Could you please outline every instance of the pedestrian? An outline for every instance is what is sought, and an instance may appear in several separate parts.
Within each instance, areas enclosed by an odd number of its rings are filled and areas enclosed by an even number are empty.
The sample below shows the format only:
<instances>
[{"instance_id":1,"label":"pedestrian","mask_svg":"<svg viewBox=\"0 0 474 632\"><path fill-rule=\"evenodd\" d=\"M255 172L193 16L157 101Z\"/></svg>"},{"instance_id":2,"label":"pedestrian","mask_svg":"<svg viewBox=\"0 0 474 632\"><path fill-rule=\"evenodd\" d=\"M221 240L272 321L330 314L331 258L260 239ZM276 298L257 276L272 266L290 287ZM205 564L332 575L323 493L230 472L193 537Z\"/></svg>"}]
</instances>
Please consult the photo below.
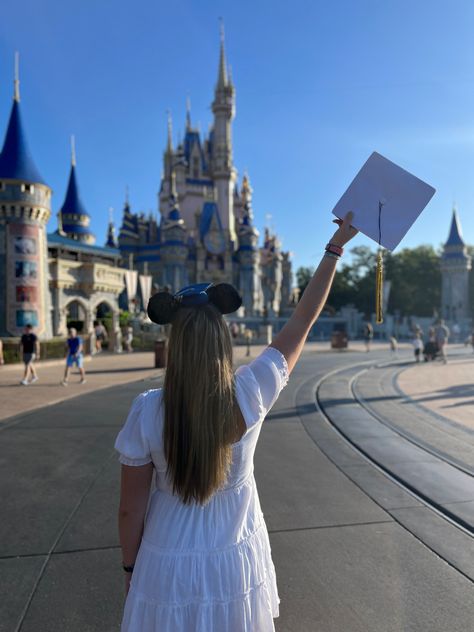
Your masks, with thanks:
<instances>
[{"instance_id":1,"label":"pedestrian","mask_svg":"<svg viewBox=\"0 0 474 632\"><path fill-rule=\"evenodd\" d=\"M398 357L398 343L397 339L393 336L389 337L390 349L392 357Z\"/></svg>"},{"instance_id":2,"label":"pedestrian","mask_svg":"<svg viewBox=\"0 0 474 632\"><path fill-rule=\"evenodd\" d=\"M5 361L4 360L3 346L3 342L0 338L0 366L3 365Z\"/></svg>"},{"instance_id":3,"label":"pedestrian","mask_svg":"<svg viewBox=\"0 0 474 632\"><path fill-rule=\"evenodd\" d=\"M107 339L107 331L104 325L99 321L95 321L94 323L95 345L96 353L102 352L102 345Z\"/></svg>"},{"instance_id":4,"label":"pedestrian","mask_svg":"<svg viewBox=\"0 0 474 632\"><path fill-rule=\"evenodd\" d=\"M39 379L34 366L34 362L40 359L40 344L38 338L33 332L33 328L31 324L26 324L23 334L20 341L20 351L22 355L24 364L24 376L20 383L25 386L34 383ZM29 382L28 379L31 373L31 379Z\"/></svg>"},{"instance_id":5,"label":"pedestrian","mask_svg":"<svg viewBox=\"0 0 474 632\"><path fill-rule=\"evenodd\" d=\"M125 349L128 353L133 352L132 344L133 342L133 328L129 325L125 327L124 332L124 339Z\"/></svg>"},{"instance_id":6,"label":"pedestrian","mask_svg":"<svg viewBox=\"0 0 474 632\"><path fill-rule=\"evenodd\" d=\"M448 340L450 332L443 319L437 320L437 325L435 328L435 339L441 361L445 364L447 363L447 355L446 353Z\"/></svg>"},{"instance_id":7,"label":"pedestrian","mask_svg":"<svg viewBox=\"0 0 474 632\"><path fill-rule=\"evenodd\" d=\"M373 338L373 328L371 324L372 323L367 322L364 328L364 332L363 335L367 352L370 352L371 344L371 342Z\"/></svg>"},{"instance_id":8,"label":"pedestrian","mask_svg":"<svg viewBox=\"0 0 474 632\"><path fill-rule=\"evenodd\" d=\"M77 330L74 328L69 328L69 336L66 343L67 356L66 357L66 364L64 377L61 383L64 387L68 385L69 372L72 366L76 365L79 370L81 378L80 380L80 384L86 383L85 372L83 365L83 339L77 334Z\"/></svg>"},{"instance_id":9,"label":"pedestrian","mask_svg":"<svg viewBox=\"0 0 474 632\"><path fill-rule=\"evenodd\" d=\"M416 362L420 362L421 358L421 355L423 351L423 342L421 336L421 334L418 330L415 334L412 344L413 344L415 359Z\"/></svg>"},{"instance_id":10,"label":"pedestrian","mask_svg":"<svg viewBox=\"0 0 474 632\"><path fill-rule=\"evenodd\" d=\"M245 330L246 350L246 357L249 357L251 354L251 344L253 336L253 333L251 329L247 328Z\"/></svg>"},{"instance_id":11,"label":"pedestrian","mask_svg":"<svg viewBox=\"0 0 474 632\"><path fill-rule=\"evenodd\" d=\"M309 331L324 307L343 246L358 232L349 225L353 215L348 214L328 244L327 251L292 315L273 341L255 360L233 372L231 335L222 314L233 313L241 306L241 298L232 286L200 284L186 288L174 295L163 292L153 295L148 306L148 316L157 324L172 323L168 351L168 361L163 388L146 391L134 400L126 422L115 443L122 465L119 528L126 596L121 632L239 632L273 632L279 601L267 530L261 509L253 471L253 455L264 418L277 399L298 359ZM155 486L150 498L152 479Z\"/></svg>"},{"instance_id":12,"label":"pedestrian","mask_svg":"<svg viewBox=\"0 0 474 632\"><path fill-rule=\"evenodd\" d=\"M236 322L232 322L230 326L230 331L234 342L237 340L239 332L239 327L237 323Z\"/></svg>"}]
</instances>

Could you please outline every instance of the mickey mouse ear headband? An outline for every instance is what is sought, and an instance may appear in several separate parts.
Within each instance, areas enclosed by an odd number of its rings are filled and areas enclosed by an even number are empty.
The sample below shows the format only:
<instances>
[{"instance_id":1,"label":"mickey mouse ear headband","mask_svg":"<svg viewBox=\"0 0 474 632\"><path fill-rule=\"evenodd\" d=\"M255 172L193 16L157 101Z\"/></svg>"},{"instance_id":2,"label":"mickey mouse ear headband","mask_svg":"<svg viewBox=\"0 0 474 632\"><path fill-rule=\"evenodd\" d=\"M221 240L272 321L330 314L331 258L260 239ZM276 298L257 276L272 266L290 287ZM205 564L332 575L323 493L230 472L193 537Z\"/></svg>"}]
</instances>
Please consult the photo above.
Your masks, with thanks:
<instances>
[{"instance_id":1,"label":"mickey mouse ear headband","mask_svg":"<svg viewBox=\"0 0 474 632\"><path fill-rule=\"evenodd\" d=\"M173 295L167 292L158 292L150 298L147 309L147 314L152 321L158 324L167 324L172 322L177 312L180 307L195 307L209 303L213 304L222 314L227 314L235 311L242 305L242 300L236 289L231 285L226 283L222 283L215 285L206 283L202 283L185 287Z\"/></svg>"}]
</instances>

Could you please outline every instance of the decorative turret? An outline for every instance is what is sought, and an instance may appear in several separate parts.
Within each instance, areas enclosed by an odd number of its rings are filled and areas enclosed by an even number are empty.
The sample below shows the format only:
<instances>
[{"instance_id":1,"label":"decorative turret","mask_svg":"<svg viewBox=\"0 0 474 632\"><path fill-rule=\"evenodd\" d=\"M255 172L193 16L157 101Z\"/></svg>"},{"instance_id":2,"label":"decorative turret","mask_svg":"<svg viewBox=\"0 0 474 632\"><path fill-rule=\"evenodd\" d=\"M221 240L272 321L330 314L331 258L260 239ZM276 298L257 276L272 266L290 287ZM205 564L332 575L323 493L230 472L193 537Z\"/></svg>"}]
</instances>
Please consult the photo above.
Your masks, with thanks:
<instances>
[{"instance_id":1,"label":"decorative turret","mask_svg":"<svg viewBox=\"0 0 474 632\"><path fill-rule=\"evenodd\" d=\"M233 194L236 177L233 165L232 148L232 120L235 115L235 89L228 75L225 54L224 31L221 25L221 39L218 75L212 109L214 116L214 121L212 137L212 173L216 182L217 196L217 202L221 216L224 229L229 230L231 241L235 241L233 206Z\"/></svg>"},{"instance_id":2,"label":"decorative turret","mask_svg":"<svg viewBox=\"0 0 474 632\"><path fill-rule=\"evenodd\" d=\"M247 173L243 178L240 196L242 207L242 216L238 222L238 240L239 246L237 252L237 259L240 265L239 284L239 290L243 297L243 305L246 316L254 315L260 312L262 299L262 291L259 273L260 254L258 248L259 231L253 226L252 189Z\"/></svg>"},{"instance_id":3,"label":"decorative turret","mask_svg":"<svg viewBox=\"0 0 474 632\"><path fill-rule=\"evenodd\" d=\"M90 215L86 210L80 198L76 176L76 159L74 135L71 138L71 166L67 190L64 202L60 210L61 222L61 226L64 233L70 238L84 243L91 244L95 243L95 237L89 228L90 220Z\"/></svg>"},{"instance_id":4,"label":"decorative turret","mask_svg":"<svg viewBox=\"0 0 474 632\"><path fill-rule=\"evenodd\" d=\"M171 173L169 185L169 208L167 217L162 216L161 229L161 237L162 241L160 251L160 256L163 263L163 284L169 286L174 293L182 287L187 284L188 277L187 260L189 255L187 240L187 233L184 221L181 217L179 208L178 195L176 189L176 178L174 170Z\"/></svg>"},{"instance_id":5,"label":"decorative turret","mask_svg":"<svg viewBox=\"0 0 474 632\"><path fill-rule=\"evenodd\" d=\"M13 104L0 157L0 269L3 273L0 277L0 336L20 336L26 324L32 324L40 338L52 336L50 317L51 310L48 282L48 266L46 225L50 217L51 191L38 171L29 151L23 127L20 110L18 54L16 54Z\"/></svg>"},{"instance_id":6,"label":"decorative turret","mask_svg":"<svg viewBox=\"0 0 474 632\"><path fill-rule=\"evenodd\" d=\"M453 209L450 231L442 253L441 261L442 283L442 301L441 312L444 318L452 323L462 324L466 322L469 317L469 272L471 268L471 258L468 254L466 246L463 240L459 220L456 209Z\"/></svg>"},{"instance_id":7,"label":"decorative turret","mask_svg":"<svg viewBox=\"0 0 474 632\"><path fill-rule=\"evenodd\" d=\"M117 248L117 240L115 232L115 226L113 220L113 209L111 206L109 209L109 218L107 236L106 247Z\"/></svg>"},{"instance_id":8,"label":"decorative turret","mask_svg":"<svg viewBox=\"0 0 474 632\"><path fill-rule=\"evenodd\" d=\"M137 243L139 238L138 221L137 215L132 213L129 201L128 187L127 187L124 207L123 212L122 223L119 234L119 241L120 247L127 246Z\"/></svg>"}]
</instances>

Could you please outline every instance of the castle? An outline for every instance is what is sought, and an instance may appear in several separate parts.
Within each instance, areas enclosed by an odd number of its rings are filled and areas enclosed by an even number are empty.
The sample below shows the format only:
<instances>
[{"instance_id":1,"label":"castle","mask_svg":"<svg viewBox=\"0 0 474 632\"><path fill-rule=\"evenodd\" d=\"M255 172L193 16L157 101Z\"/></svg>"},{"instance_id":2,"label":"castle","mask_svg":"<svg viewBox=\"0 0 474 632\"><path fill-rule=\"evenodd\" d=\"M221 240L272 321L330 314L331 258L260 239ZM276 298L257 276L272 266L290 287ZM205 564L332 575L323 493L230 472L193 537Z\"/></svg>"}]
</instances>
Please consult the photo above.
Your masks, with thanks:
<instances>
[{"instance_id":1,"label":"castle","mask_svg":"<svg viewBox=\"0 0 474 632\"><path fill-rule=\"evenodd\" d=\"M239 316L250 317L285 315L291 308L291 264L289 252L282 252L278 237L266 229L263 246L259 247L259 233L253 223L252 190L248 176L244 175L239 191L232 153L232 121L235 115L235 89L226 64L224 42L221 37L218 75L212 107L214 122L206 140L192 124L188 107L185 140L174 149L170 118L159 197L160 219L132 212L127 198L117 241L113 222L109 222L106 245L98 246L90 229L90 216L80 196L77 180L75 151L73 147L69 180L64 201L59 210L57 231L46 233L51 214L52 191L39 172L29 151L21 117L18 68L15 73L13 105L0 158L0 337L20 336L26 323L32 324L42 339L65 335L68 323L73 322L85 333L93 333L93 321L107 314L112 317L112 345L120 350L119 299L128 293L124 304L143 310L151 291L165 287L174 292L184 285L204 281L233 283L241 292L244 301ZM151 282L137 284L137 277Z\"/></svg>"},{"instance_id":2,"label":"castle","mask_svg":"<svg viewBox=\"0 0 474 632\"><path fill-rule=\"evenodd\" d=\"M232 121L235 115L235 89L227 67L223 39L221 38L218 74L212 106L213 123L207 138L202 138L198 129L192 125L190 109L188 101L184 140L175 148L173 144L171 120L169 116L167 145L163 158L163 172L159 194L160 222L132 212L127 200L118 239L118 245L125 265L135 266L142 274L151 274L156 285L169 288L173 292L188 284L207 281L232 283L241 292L243 299L242 315L246 317L265 315L272 316L284 315L289 309L292 273L289 252L281 252L278 238L266 228L263 246L259 247L259 233L253 224L252 189L247 175L243 176L240 191L237 182L237 172L233 162L232 135ZM115 245L111 226L108 243L109 247Z\"/></svg>"}]
</instances>

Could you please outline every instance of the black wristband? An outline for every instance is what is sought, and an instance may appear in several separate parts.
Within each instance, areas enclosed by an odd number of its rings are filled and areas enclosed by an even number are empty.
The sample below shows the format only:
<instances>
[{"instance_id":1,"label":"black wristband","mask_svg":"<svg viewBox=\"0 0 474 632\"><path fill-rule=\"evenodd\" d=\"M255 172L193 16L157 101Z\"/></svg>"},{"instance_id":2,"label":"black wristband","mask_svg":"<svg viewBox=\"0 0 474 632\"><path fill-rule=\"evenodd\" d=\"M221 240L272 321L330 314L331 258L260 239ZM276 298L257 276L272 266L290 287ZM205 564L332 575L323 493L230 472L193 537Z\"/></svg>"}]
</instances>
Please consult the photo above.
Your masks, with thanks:
<instances>
[{"instance_id":1,"label":"black wristband","mask_svg":"<svg viewBox=\"0 0 474 632\"><path fill-rule=\"evenodd\" d=\"M133 573L134 568L134 564L129 566L123 565L123 570L128 573Z\"/></svg>"}]
</instances>

